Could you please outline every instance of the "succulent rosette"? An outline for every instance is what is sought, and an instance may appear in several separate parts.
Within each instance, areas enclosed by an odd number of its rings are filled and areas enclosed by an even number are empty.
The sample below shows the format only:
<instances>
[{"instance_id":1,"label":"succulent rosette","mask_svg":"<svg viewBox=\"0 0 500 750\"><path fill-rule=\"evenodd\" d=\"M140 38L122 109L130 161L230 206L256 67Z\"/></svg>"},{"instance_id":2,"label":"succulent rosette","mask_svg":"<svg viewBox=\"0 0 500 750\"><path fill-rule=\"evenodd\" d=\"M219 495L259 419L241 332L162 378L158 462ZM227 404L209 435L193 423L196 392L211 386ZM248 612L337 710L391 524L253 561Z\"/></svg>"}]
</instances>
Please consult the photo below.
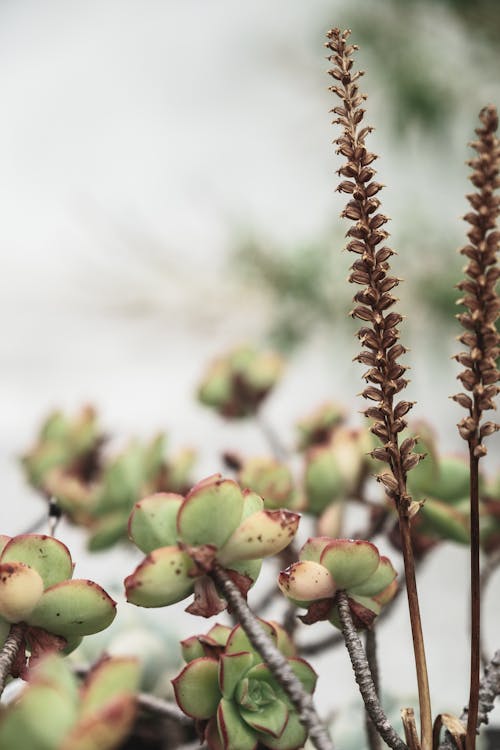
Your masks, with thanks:
<instances>
[{"instance_id":1,"label":"succulent rosette","mask_svg":"<svg viewBox=\"0 0 500 750\"><path fill-rule=\"evenodd\" d=\"M0 747L7 749L19 747L35 750L113 750L120 746L131 730L136 712L135 693L137 689L138 673L137 661L131 657L113 658L104 658L91 669L80 688L71 668L62 657L52 654L41 659L30 673L27 685L16 700L0 709Z\"/></svg>"},{"instance_id":2,"label":"succulent rosette","mask_svg":"<svg viewBox=\"0 0 500 750\"><path fill-rule=\"evenodd\" d=\"M304 451L314 446L329 442L334 430L345 421L345 413L341 406L333 402L326 402L317 407L312 413L297 422L296 427L298 434L298 451Z\"/></svg>"},{"instance_id":3,"label":"succulent rosette","mask_svg":"<svg viewBox=\"0 0 500 750\"><path fill-rule=\"evenodd\" d=\"M225 418L242 418L253 414L281 377L283 368L283 360L277 353L270 351L258 351L245 345L234 350L228 354L213 361L209 367L198 389L198 397L201 403L214 409Z\"/></svg>"},{"instance_id":4,"label":"succulent rosette","mask_svg":"<svg viewBox=\"0 0 500 750\"><path fill-rule=\"evenodd\" d=\"M238 479L240 485L255 492L263 498L265 508L269 509L286 508L298 508L302 499L295 487L292 473L286 464L270 457L257 457L245 460L240 468Z\"/></svg>"},{"instance_id":5,"label":"succulent rosette","mask_svg":"<svg viewBox=\"0 0 500 750\"><path fill-rule=\"evenodd\" d=\"M137 503L129 519L129 537L147 556L132 574L125 579L127 599L134 604L145 607L162 607L178 602L195 593L195 601L186 610L207 617L219 612L226 607L208 573L216 563L228 571L244 596L258 576L263 558L276 554L287 546L296 533L300 515L286 510L265 510L262 498L250 490L242 491L238 484L217 474L209 477L196 484L185 497L171 493L156 493Z\"/></svg>"},{"instance_id":6,"label":"succulent rosette","mask_svg":"<svg viewBox=\"0 0 500 750\"><path fill-rule=\"evenodd\" d=\"M211 750L256 750L259 746L276 750L296 750L304 745L306 734L289 699L257 652L253 648L240 625L232 629L217 624L204 636L195 636L182 642L184 658L189 663L173 681L176 700L182 710L197 721L201 736ZM287 659L288 663L308 693L313 693L317 676L308 663L297 656L293 644L283 628L276 623L260 621L261 625Z\"/></svg>"},{"instance_id":7,"label":"succulent rosette","mask_svg":"<svg viewBox=\"0 0 500 750\"><path fill-rule=\"evenodd\" d=\"M392 599L397 589L396 572L388 558L380 555L376 546L366 540L332 539L328 537L310 538L302 548L299 555L299 561L294 563L279 574L278 584L282 592L297 605L308 610L307 615L300 617L307 625L319 620L329 620L334 626L339 627L338 609L335 600L338 591L346 591L352 616L356 627L363 628L370 627L383 606Z\"/></svg>"},{"instance_id":8,"label":"succulent rosette","mask_svg":"<svg viewBox=\"0 0 500 750\"><path fill-rule=\"evenodd\" d=\"M37 534L26 534L11 538L7 536L0 536L0 644L4 643L11 626L18 623L24 623L23 645L13 669L13 674L24 673L27 650L31 655L31 664L46 650L72 650L81 640L82 636L93 634L108 627L115 617L116 604L100 586L90 580L72 580L74 566L68 548L55 538Z\"/></svg>"}]
</instances>

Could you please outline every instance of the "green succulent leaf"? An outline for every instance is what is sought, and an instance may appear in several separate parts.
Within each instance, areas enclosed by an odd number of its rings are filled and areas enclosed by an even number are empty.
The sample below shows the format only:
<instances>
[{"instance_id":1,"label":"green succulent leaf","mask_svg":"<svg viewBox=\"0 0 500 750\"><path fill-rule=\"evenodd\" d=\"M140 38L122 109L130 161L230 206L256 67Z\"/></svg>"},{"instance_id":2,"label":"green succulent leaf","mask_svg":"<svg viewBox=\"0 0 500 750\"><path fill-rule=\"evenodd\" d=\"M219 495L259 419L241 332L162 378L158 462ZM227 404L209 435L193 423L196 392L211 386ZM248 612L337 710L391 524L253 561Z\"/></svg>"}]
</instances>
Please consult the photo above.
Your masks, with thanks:
<instances>
[{"instance_id":1,"label":"green succulent leaf","mask_svg":"<svg viewBox=\"0 0 500 750\"><path fill-rule=\"evenodd\" d=\"M254 649L241 625L237 625L232 631L228 640L227 640L225 652L227 654L245 652L253 653L258 661L261 661L261 657ZM276 642L277 636L273 625L263 620L259 619L259 623L263 630Z\"/></svg>"},{"instance_id":2,"label":"green succulent leaf","mask_svg":"<svg viewBox=\"0 0 500 750\"><path fill-rule=\"evenodd\" d=\"M36 534L24 534L12 538L5 546L0 558L0 563L15 562L20 562L35 569L41 577L45 588L53 586L72 577L73 571L73 564L69 550L63 543L52 537Z\"/></svg>"},{"instance_id":3,"label":"green succulent leaf","mask_svg":"<svg viewBox=\"0 0 500 750\"><path fill-rule=\"evenodd\" d=\"M321 556L325 548L331 543L332 539L327 536L321 536L319 537L313 537L308 539L301 549L299 555L299 560L311 561L314 562L319 563L321 559Z\"/></svg>"},{"instance_id":4,"label":"green succulent leaf","mask_svg":"<svg viewBox=\"0 0 500 750\"><path fill-rule=\"evenodd\" d=\"M302 560L293 564L279 574L278 585L284 594L300 605L308 606L312 601L333 597L336 590L335 582L331 573L325 566L319 563L307 560Z\"/></svg>"},{"instance_id":5,"label":"green succulent leaf","mask_svg":"<svg viewBox=\"0 0 500 750\"><path fill-rule=\"evenodd\" d=\"M215 715L221 696L218 681L218 663L216 659L204 657L190 662L172 682L176 700L183 712L194 719L207 719Z\"/></svg>"},{"instance_id":6,"label":"green succulent leaf","mask_svg":"<svg viewBox=\"0 0 500 750\"><path fill-rule=\"evenodd\" d=\"M144 607L157 607L166 606L181 601L193 592L195 580L189 573L193 568L193 562L190 557L176 546L169 546L152 551L137 568L134 573L127 577L124 582L128 601L136 605Z\"/></svg>"},{"instance_id":7,"label":"green succulent leaf","mask_svg":"<svg viewBox=\"0 0 500 750\"><path fill-rule=\"evenodd\" d=\"M430 527L434 532L447 539L464 544L470 544L470 535L469 518L454 507L442 501L433 499L427 499L420 511L427 527Z\"/></svg>"},{"instance_id":8,"label":"green succulent leaf","mask_svg":"<svg viewBox=\"0 0 500 750\"><path fill-rule=\"evenodd\" d=\"M239 712L242 719L253 729L258 732L278 738L282 735L289 718L289 711L287 705L278 698L271 703L255 711L248 710L240 707Z\"/></svg>"},{"instance_id":9,"label":"green succulent leaf","mask_svg":"<svg viewBox=\"0 0 500 750\"><path fill-rule=\"evenodd\" d=\"M357 586L350 588L350 594L354 594L371 597L376 595L383 591L395 579L397 574L390 561L387 557L381 557L379 564L375 572L364 582Z\"/></svg>"},{"instance_id":10,"label":"green succulent leaf","mask_svg":"<svg viewBox=\"0 0 500 750\"><path fill-rule=\"evenodd\" d=\"M207 544L212 544L220 548L235 530L239 524L241 519L244 505L244 499L241 490L236 482L216 477L210 477L196 485L187 496L180 509L177 518L177 523L179 535L185 543L197 546Z\"/></svg>"},{"instance_id":11,"label":"green succulent leaf","mask_svg":"<svg viewBox=\"0 0 500 750\"><path fill-rule=\"evenodd\" d=\"M305 743L307 735L306 731L300 722L296 713L290 711L287 723L280 737L276 738L268 734L259 734L258 738L265 746L271 750L297 750L303 747Z\"/></svg>"},{"instance_id":12,"label":"green succulent leaf","mask_svg":"<svg viewBox=\"0 0 500 750\"><path fill-rule=\"evenodd\" d=\"M93 668L87 677L83 688L81 697L80 716L84 718L101 709L105 703L125 694L134 694L138 689L140 673L140 666L138 660L132 657L115 657L111 658L105 657Z\"/></svg>"},{"instance_id":13,"label":"green succulent leaf","mask_svg":"<svg viewBox=\"0 0 500 750\"><path fill-rule=\"evenodd\" d=\"M224 698L231 699L238 683L240 679L242 679L253 664L254 658L252 654L248 652L223 654L219 661L219 684Z\"/></svg>"},{"instance_id":14,"label":"green succulent leaf","mask_svg":"<svg viewBox=\"0 0 500 750\"><path fill-rule=\"evenodd\" d=\"M59 583L46 590L28 619L28 624L40 627L54 634L69 638L96 633L108 627L114 619L116 614L116 604L102 588L95 583L87 580L71 580Z\"/></svg>"},{"instance_id":15,"label":"green succulent leaf","mask_svg":"<svg viewBox=\"0 0 500 750\"><path fill-rule=\"evenodd\" d=\"M31 750L53 750L60 747L62 741L76 719L76 708L70 696L60 689L52 685L46 684L34 684L26 688L19 700L2 713L0 717L0 747L7 749L14 748L25 748Z\"/></svg>"},{"instance_id":16,"label":"green succulent leaf","mask_svg":"<svg viewBox=\"0 0 500 750\"><path fill-rule=\"evenodd\" d=\"M243 491L244 503L240 523L244 521L249 517L258 512L264 510L264 501L260 495L249 489L244 489Z\"/></svg>"},{"instance_id":17,"label":"green succulent leaf","mask_svg":"<svg viewBox=\"0 0 500 750\"><path fill-rule=\"evenodd\" d=\"M129 734L136 714L136 703L133 695L123 694L107 702L101 708L90 715L82 718L72 729L58 749L59 750L115 750Z\"/></svg>"},{"instance_id":18,"label":"green succulent leaf","mask_svg":"<svg viewBox=\"0 0 500 750\"><path fill-rule=\"evenodd\" d=\"M31 684L50 684L60 690L72 703L76 707L78 702L79 690L77 680L67 661L62 658L57 654L52 653L39 660L36 665L30 672L29 680Z\"/></svg>"},{"instance_id":19,"label":"green succulent leaf","mask_svg":"<svg viewBox=\"0 0 500 750\"><path fill-rule=\"evenodd\" d=\"M378 568L380 558L377 548L369 542L362 540L338 539L330 542L321 554L320 562L328 569L332 576L338 589L349 589L366 581Z\"/></svg>"},{"instance_id":20,"label":"green succulent leaf","mask_svg":"<svg viewBox=\"0 0 500 750\"><path fill-rule=\"evenodd\" d=\"M104 550L112 546L124 537L127 529L128 513L126 510L118 510L105 515L92 525L92 532L88 539L87 544L88 549L93 552Z\"/></svg>"},{"instance_id":21,"label":"green succulent leaf","mask_svg":"<svg viewBox=\"0 0 500 750\"><path fill-rule=\"evenodd\" d=\"M300 516L290 511L280 510L263 510L252 515L242 522L227 541L219 552L217 558L222 565L228 565L232 562L249 559L258 559L279 553L291 542L297 530Z\"/></svg>"},{"instance_id":22,"label":"green succulent leaf","mask_svg":"<svg viewBox=\"0 0 500 750\"><path fill-rule=\"evenodd\" d=\"M257 738L255 733L241 717L237 708L232 702L225 699L221 699L217 712L217 719L219 732L224 750L255 750L257 746Z\"/></svg>"},{"instance_id":23,"label":"green succulent leaf","mask_svg":"<svg viewBox=\"0 0 500 750\"><path fill-rule=\"evenodd\" d=\"M176 522L177 514L183 502L183 497L173 493L158 493L147 497L135 505L129 520L128 531L130 538L142 552L148 553L158 548L175 545L178 535Z\"/></svg>"}]
</instances>

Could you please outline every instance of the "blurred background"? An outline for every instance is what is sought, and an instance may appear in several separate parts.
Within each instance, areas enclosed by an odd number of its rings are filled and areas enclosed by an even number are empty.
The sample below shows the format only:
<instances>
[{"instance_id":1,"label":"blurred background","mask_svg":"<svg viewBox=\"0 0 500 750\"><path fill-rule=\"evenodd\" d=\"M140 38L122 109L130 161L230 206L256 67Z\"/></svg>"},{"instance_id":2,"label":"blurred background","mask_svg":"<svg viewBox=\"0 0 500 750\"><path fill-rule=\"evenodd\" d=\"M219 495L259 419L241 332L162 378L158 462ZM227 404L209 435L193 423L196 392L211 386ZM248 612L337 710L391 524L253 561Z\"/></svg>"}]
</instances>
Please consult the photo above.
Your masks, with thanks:
<instances>
[{"instance_id":1,"label":"blurred background","mask_svg":"<svg viewBox=\"0 0 500 750\"><path fill-rule=\"evenodd\" d=\"M263 451L262 437L253 423L226 424L197 404L193 394L208 359L242 341L273 344L290 359L285 379L266 407L266 415L285 440L295 420L323 400L334 398L359 411L360 368L350 362L356 351L349 311L352 292L345 282L351 260L343 250L345 229L338 217L344 199L334 192L339 161L334 153L324 40L328 27L351 27L368 98L368 122L376 127L368 145L382 157L377 163L396 256L393 268L407 282L399 288L412 381L407 395L418 402L413 415L430 417L446 450L464 451L455 426L461 411L447 396L456 391L455 285L463 262L455 250L464 243L468 147L480 108L488 102L500 103L500 6L496 0L313 0L254 0L250 4L219 0L89 0L84 3L65 0L2 0L0 7L0 245L2 249L0 366L2 371L0 439L4 499L0 507L2 532L17 534L40 514L43 507L24 479L16 458L30 445L41 419L55 406L75 411L82 403L92 402L117 441L166 429L172 446L191 444L199 449L198 476L221 469L220 450ZM457 711L467 696L466 608L468 579L466 550L448 544L422 570L423 609L435 710ZM388 693L414 701L414 681L405 604L401 601L392 620L381 631L382 684ZM325 656L318 692L322 711L340 710L356 697L344 653ZM60 534L77 549L78 573L113 583L131 570L130 551L118 550L112 569L103 555L88 556L77 531L64 527ZM486 639L490 648L499 647L498 607L499 580L495 580L486 603ZM200 623L179 614L183 634L200 631ZM488 461L494 469L493 440Z\"/></svg>"}]
</instances>

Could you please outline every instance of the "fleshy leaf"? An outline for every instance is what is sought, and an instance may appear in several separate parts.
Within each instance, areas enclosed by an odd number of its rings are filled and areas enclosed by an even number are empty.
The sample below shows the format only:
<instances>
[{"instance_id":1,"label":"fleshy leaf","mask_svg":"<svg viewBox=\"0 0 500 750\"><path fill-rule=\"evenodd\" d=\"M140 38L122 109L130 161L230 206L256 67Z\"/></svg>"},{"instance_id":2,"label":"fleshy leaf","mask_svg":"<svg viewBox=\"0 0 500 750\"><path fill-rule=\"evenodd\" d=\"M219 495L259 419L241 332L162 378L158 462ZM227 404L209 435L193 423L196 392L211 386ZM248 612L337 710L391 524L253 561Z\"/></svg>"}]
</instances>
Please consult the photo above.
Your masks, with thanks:
<instances>
[{"instance_id":1,"label":"fleshy leaf","mask_svg":"<svg viewBox=\"0 0 500 750\"><path fill-rule=\"evenodd\" d=\"M260 662L261 658L257 653L251 644L246 634L241 625L237 625L233 629L227 641L225 653L227 654L244 652L245 651L254 653ZM276 632L271 624L259 618L259 624L268 635L276 642L277 637Z\"/></svg>"},{"instance_id":2,"label":"fleshy leaf","mask_svg":"<svg viewBox=\"0 0 500 750\"><path fill-rule=\"evenodd\" d=\"M196 546L211 544L221 548L240 523L244 505L243 495L238 485L233 481L215 477L210 482L203 481L195 486L186 497L179 511L177 518L177 524L179 535L185 543Z\"/></svg>"},{"instance_id":3,"label":"fleshy leaf","mask_svg":"<svg viewBox=\"0 0 500 750\"><path fill-rule=\"evenodd\" d=\"M73 564L69 550L63 543L52 537L36 534L27 534L14 537L6 545L0 557L0 563L13 562L21 562L35 569L41 577L46 588L71 578L73 571Z\"/></svg>"},{"instance_id":4,"label":"fleshy leaf","mask_svg":"<svg viewBox=\"0 0 500 750\"><path fill-rule=\"evenodd\" d=\"M372 543L362 540L339 539L333 541L323 550L320 561L331 573L338 589L349 589L362 583L372 575L378 567L380 558L377 548Z\"/></svg>"},{"instance_id":5,"label":"fleshy leaf","mask_svg":"<svg viewBox=\"0 0 500 750\"><path fill-rule=\"evenodd\" d=\"M43 593L44 587L42 579L36 570L22 563L14 562L0 563L0 616L10 623L17 623L23 621L30 615Z\"/></svg>"},{"instance_id":6,"label":"fleshy leaf","mask_svg":"<svg viewBox=\"0 0 500 750\"><path fill-rule=\"evenodd\" d=\"M0 534L0 556L8 542L11 540L11 537L6 535Z\"/></svg>"},{"instance_id":7,"label":"fleshy leaf","mask_svg":"<svg viewBox=\"0 0 500 750\"><path fill-rule=\"evenodd\" d=\"M278 585L283 593L294 601L306 605L315 600L333 597L336 590L335 582L331 574L327 568L319 563L305 560L294 563L285 570L280 572L278 580Z\"/></svg>"},{"instance_id":8,"label":"fleshy leaf","mask_svg":"<svg viewBox=\"0 0 500 750\"><path fill-rule=\"evenodd\" d=\"M35 668L31 669L29 675L29 684L41 683L45 684L49 683L58 688L68 697L75 706L77 705L78 693L78 683L67 661L53 653L39 660Z\"/></svg>"},{"instance_id":9,"label":"fleshy leaf","mask_svg":"<svg viewBox=\"0 0 500 750\"><path fill-rule=\"evenodd\" d=\"M290 511L280 510L265 510L255 513L242 522L220 550L217 556L218 561L223 565L228 565L234 561L258 559L276 554L289 545L297 530L300 516Z\"/></svg>"},{"instance_id":10,"label":"fleshy leaf","mask_svg":"<svg viewBox=\"0 0 500 750\"><path fill-rule=\"evenodd\" d=\"M320 562L321 556L324 550L332 541L331 537L325 536L321 536L319 537L313 537L308 539L299 552L299 560L306 560L318 563Z\"/></svg>"},{"instance_id":11,"label":"fleshy leaf","mask_svg":"<svg viewBox=\"0 0 500 750\"><path fill-rule=\"evenodd\" d=\"M296 713L290 711L287 723L280 737L275 738L267 734L262 734L258 735L259 739L265 746L271 750L298 750L304 746L308 734L300 722Z\"/></svg>"},{"instance_id":12,"label":"fleshy leaf","mask_svg":"<svg viewBox=\"0 0 500 750\"><path fill-rule=\"evenodd\" d=\"M45 591L28 620L28 624L43 628L52 633L71 638L76 636L93 634L102 630L109 626L116 616L116 604L100 586L93 582L86 580L70 580L54 585Z\"/></svg>"},{"instance_id":13,"label":"fleshy leaf","mask_svg":"<svg viewBox=\"0 0 500 750\"><path fill-rule=\"evenodd\" d=\"M220 702L217 714L218 727L224 750L255 750L257 746L257 738L254 731L243 721L235 705L230 701L223 699Z\"/></svg>"},{"instance_id":14,"label":"fleshy leaf","mask_svg":"<svg viewBox=\"0 0 500 750\"><path fill-rule=\"evenodd\" d=\"M80 716L83 718L100 709L106 702L126 693L132 694L136 692L138 688L140 669L138 660L132 657L104 657L94 666L87 676L82 690Z\"/></svg>"},{"instance_id":15,"label":"fleshy leaf","mask_svg":"<svg viewBox=\"0 0 500 750\"><path fill-rule=\"evenodd\" d=\"M454 507L442 501L433 499L427 499L420 511L426 526L436 533L445 538L464 544L470 544L470 537L469 520L466 515L460 512Z\"/></svg>"},{"instance_id":16,"label":"fleshy leaf","mask_svg":"<svg viewBox=\"0 0 500 750\"><path fill-rule=\"evenodd\" d=\"M251 728L258 732L278 738L282 735L289 718L289 711L287 705L278 698L268 705L261 708L257 711L253 711L242 708L239 709L240 716Z\"/></svg>"},{"instance_id":17,"label":"fleshy leaf","mask_svg":"<svg viewBox=\"0 0 500 750\"><path fill-rule=\"evenodd\" d=\"M162 548L152 551L137 568L134 573L127 577L124 582L128 601L141 607L155 607L166 606L180 601L193 592L195 579L188 574L193 569L193 562L190 557L176 546Z\"/></svg>"},{"instance_id":18,"label":"fleshy leaf","mask_svg":"<svg viewBox=\"0 0 500 750\"><path fill-rule=\"evenodd\" d=\"M136 504L130 516L128 528L129 537L143 552L148 553L155 549L176 544L178 535L176 521L178 511L183 501L183 496L172 493L156 493L145 498Z\"/></svg>"},{"instance_id":19,"label":"fleshy leaf","mask_svg":"<svg viewBox=\"0 0 500 750\"><path fill-rule=\"evenodd\" d=\"M358 595L372 597L382 592L395 579L397 574L390 561L387 557L381 557L378 567L374 573L364 582L358 586L350 588L349 592Z\"/></svg>"},{"instance_id":20,"label":"fleshy leaf","mask_svg":"<svg viewBox=\"0 0 500 750\"><path fill-rule=\"evenodd\" d=\"M240 520L240 524L242 522L255 513L264 509L264 499L255 492L249 489L244 489L243 492L244 502L242 515Z\"/></svg>"},{"instance_id":21,"label":"fleshy leaf","mask_svg":"<svg viewBox=\"0 0 500 750\"><path fill-rule=\"evenodd\" d=\"M118 510L107 514L91 525L91 533L87 541L87 546L88 550L93 552L105 550L111 547L117 542L125 537L126 533L128 518L128 514L127 510Z\"/></svg>"},{"instance_id":22,"label":"fleshy leaf","mask_svg":"<svg viewBox=\"0 0 500 750\"><path fill-rule=\"evenodd\" d=\"M25 748L31 750L46 750L60 747L61 742L72 725L76 717L76 709L69 696L55 686L47 684L37 684L26 687L19 700L12 704L0 715L0 747L7 749L14 748Z\"/></svg>"},{"instance_id":23,"label":"fleshy leaf","mask_svg":"<svg viewBox=\"0 0 500 750\"><path fill-rule=\"evenodd\" d=\"M82 719L76 724L60 746L60 750L107 750L111 750L120 746L122 742L128 735L135 719L136 709L136 702L134 696L123 694L106 703L101 709Z\"/></svg>"},{"instance_id":24,"label":"fleshy leaf","mask_svg":"<svg viewBox=\"0 0 500 750\"><path fill-rule=\"evenodd\" d=\"M227 568L229 571L233 570L250 579L252 583L256 581L262 568L262 562L261 558L256 560L243 560L239 562L233 561L229 563Z\"/></svg>"},{"instance_id":25,"label":"fleshy leaf","mask_svg":"<svg viewBox=\"0 0 500 750\"><path fill-rule=\"evenodd\" d=\"M251 667L254 661L253 655L248 652L241 652L239 653L223 654L219 661L219 684L224 698L228 699L232 698L237 684L239 681Z\"/></svg>"},{"instance_id":26,"label":"fleshy leaf","mask_svg":"<svg viewBox=\"0 0 500 750\"><path fill-rule=\"evenodd\" d=\"M195 719L207 719L215 715L221 696L218 681L218 663L216 659L204 657L190 662L172 682L177 703L184 713Z\"/></svg>"}]
</instances>

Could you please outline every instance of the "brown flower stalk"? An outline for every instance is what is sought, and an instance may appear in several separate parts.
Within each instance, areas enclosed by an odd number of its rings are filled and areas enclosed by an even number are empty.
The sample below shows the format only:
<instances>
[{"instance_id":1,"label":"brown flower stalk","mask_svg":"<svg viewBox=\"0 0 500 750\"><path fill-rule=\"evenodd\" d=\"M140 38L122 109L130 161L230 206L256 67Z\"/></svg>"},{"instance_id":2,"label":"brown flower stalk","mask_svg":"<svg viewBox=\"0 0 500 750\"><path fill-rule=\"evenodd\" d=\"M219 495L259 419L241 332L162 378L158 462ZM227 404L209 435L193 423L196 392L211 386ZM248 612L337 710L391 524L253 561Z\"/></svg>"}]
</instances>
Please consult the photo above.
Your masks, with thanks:
<instances>
[{"instance_id":1,"label":"brown flower stalk","mask_svg":"<svg viewBox=\"0 0 500 750\"><path fill-rule=\"evenodd\" d=\"M496 133L498 126L498 116L495 107L487 106L480 113L481 127L475 129L478 139L471 144L478 155L467 163L473 169L470 179L477 191L467 196L473 210L463 218L472 226L468 233L469 243L459 251L469 259L464 271L466 278L457 285L464 295L459 301L467 311L457 316L465 331L458 339L468 348L455 358L465 368L458 376L464 387L471 395L460 393L452 397L469 412L458 424L459 434L468 442L470 461L471 552L471 655L469 704L466 746L467 750L474 750L476 742L480 660L480 586L479 491L478 487L479 461L487 452L482 439L498 430L498 424L483 420L483 412L495 408L494 399L500 389L496 384L499 379L496 360L500 353L499 340L495 325L500 309L496 286L500 273L497 263L500 234L496 229L496 221L500 211L500 197L495 193L499 186L500 146Z\"/></svg>"},{"instance_id":2,"label":"brown flower stalk","mask_svg":"<svg viewBox=\"0 0 500 750\"><path fill-rule=\"evenodd\" d=\"M399 434L406 426L405 415L414 405L406 400L395 403L395 397L407 384L404 374L407 368L399 363L399 358L407 351L399 342L398 328L403 316L391 310L396 300L391 292L400 280L390 274L389 260L395 252L384 244L389 235L384 227L389 219L378 211L381 202L377 196L383 186L374 179L376 173L372 165L377 156L366 149L365 138L373 129L363 125L364 110L361 106L366 97L359 92L357 83L363 72L352 72L352 54L358 47L347 44L350 32L333 29L328 34L327 46L332 53L328 58L334 66L329 72L336 82L331 89L342 102L332 110L338 116L333 122L342 126L343 133L335 142L347 162L338 170L343 179L337 189L351 196L342 215L354 222L347 233L349 240L346 248L357 255L348 280L364 287L354 297L356 305L351 314L365 323L357 334L364 348L356 359L369 367L363 376L367 384L362 396L375 403L364 412L373 422L371 430L384 444L373 451L372 456L389 464L391 471L382 473L378 478L394 502L398 512L415 657L420 705L422 750L432 750L432 722L427 671L410 533L411 516L418 507L407 493L406 474L423 457L413 451L416 441L411 437L399 444Z\"/></svg>"}]
</instances>

